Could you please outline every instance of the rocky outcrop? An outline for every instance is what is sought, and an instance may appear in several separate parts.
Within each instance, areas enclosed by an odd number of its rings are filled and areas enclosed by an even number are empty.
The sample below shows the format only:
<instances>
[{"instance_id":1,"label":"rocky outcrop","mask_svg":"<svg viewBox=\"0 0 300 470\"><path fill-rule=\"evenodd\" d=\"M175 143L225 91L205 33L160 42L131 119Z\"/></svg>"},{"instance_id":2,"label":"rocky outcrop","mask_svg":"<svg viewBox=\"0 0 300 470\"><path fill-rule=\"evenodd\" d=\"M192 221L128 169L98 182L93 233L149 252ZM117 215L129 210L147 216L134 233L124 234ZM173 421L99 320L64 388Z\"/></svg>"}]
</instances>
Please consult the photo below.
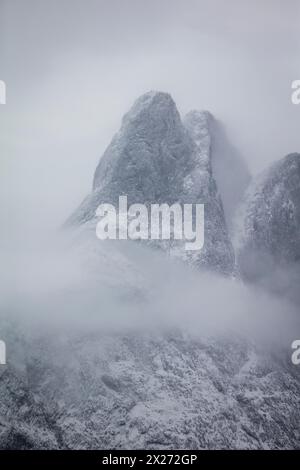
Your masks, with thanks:
<instances>
[{"instance_id":1,"label":"rocky outcrop","mask_svg":"<svg viewBox=\"0 0 300 470\"><path fill-rule=\"evenodd\" d=\"M256 282L261 282L279 293L286 291L290 295L298 297L297 291L300 279L300 154L295 153L287 156L274 164L255 179L249 187L239 211L236 223L235 247L236 246L239 268L245 280Z\"/></svg>"},{"instance_id":2,"label":"rocky outcrop","mask_svg":"<svg viewBox=\"0 0 300 470\"><path fill-rule=\"evenodd\" d=\"M48 337L32 344L30 356L24 358L27 374L21 382L11 375L0 378L1 414L0 431L1 447L8 449L155 449L167 450L184 449L299 449L299 424L300 414L299 391L299 375L285 355L272 358L262 354L252 345L241 339L198 338L177 332L147 334L107 335L91 334L85 337L69 335L68 341L49 343Z\"/></svg>"},{"instance_id":3,"label":"rocky outcrop","mask_svg":"<svg viewBox=\"0 0 300 470\"><path fill-rule=\"evenodd\" d=\"M230 159L220 131L218 144L214 143L218 127L208 112L191 111L182 122L173 100L168 94L151 92L139 98L122 122L122 126L103 155L95 172L92 192L68 220L67 242L59 253L59 264L54 273L62 280L55 289L47 284L49 277L47 272L45 285L39 292L44 267L42 256L35 256L40 261L36 291L26 290L9 301L8 314L1 312L0 322L9 353L9 363L0 370L0 448L8 449L297 449L300 445L299 423L300 417L299 382L300 369L291 362L291 337L297 329L298 317L290 322L285 303L270 302L269 294L257 300L258 289L253 293L235 280L192 270L161 255L160 251L133 243L97 240L95 232L96 210L100 203L111 203L117 206L119 195L127 195L129 204L136 203L205 203L205 246L200 252L186 253L181 242L155 246L197 267L228 274L233 272L234 258L218 187L225 202L226 215L230 220L247 178L243 164L237 173L244 175L240 188L233 175L235 157ZM300 241L300 155L294 153L274 165L250 185L241 208L236 243L240 270L244 278L250 281L265 278L278 266L285 269L299 265ZM285 332L278 327L284 322L273 323L273 311L284 313ZM63 256L68 249L73 253L71 267ZM221 184L223 176L232 183L232 189ZM278 331L279 340L268 333L272 329ZM77 274L65 280L63 272Z\"/></svg>"},{"instance_id":4,"label":"rocky outcrop","mask_svg":"<svg viewBox=\"0 0 300 470\"><path fill-rule=\"evenodd\" d=\"M234 146L230 142L226 134L224 127L220 121L216 120L210 112L206 111L190 111L184 119L184 124L195 142L199 151L202 155L206 154L221 198L224 210L227 226L231 232L234 217L238 206L251 179L250 173L242 157Z\"/></svg>"},{"instance_id":5,"label":"rocky outcrop","mask_svg":"<svg viewBox=\"0 0 300 470\"><path fill-rule=\"evenodd\" d=\"M185 122L186 128L182 123L174 102L169 94L158 92L150 92L140 97L123 119L121 129L115 136L100 161L95 172L92 192L70 218L68 224L75 226L95 220L95 212L100 203L110 203L118 206L119 195L127 195L129 205L136 203L148 205L152 203L183 204L192 204L203 203L205 207L205 222L204 245L202 250L186 252L183 241L165 244L154 244L197 267L202 267L226 274L232 274L234 266L234 256L232 246L229 238L222 204L212 172L210 142L209 132L203 137L201 144L194 137L198 130L192 129L194 121L188 115Z\"/></svg>"}]
</instances>

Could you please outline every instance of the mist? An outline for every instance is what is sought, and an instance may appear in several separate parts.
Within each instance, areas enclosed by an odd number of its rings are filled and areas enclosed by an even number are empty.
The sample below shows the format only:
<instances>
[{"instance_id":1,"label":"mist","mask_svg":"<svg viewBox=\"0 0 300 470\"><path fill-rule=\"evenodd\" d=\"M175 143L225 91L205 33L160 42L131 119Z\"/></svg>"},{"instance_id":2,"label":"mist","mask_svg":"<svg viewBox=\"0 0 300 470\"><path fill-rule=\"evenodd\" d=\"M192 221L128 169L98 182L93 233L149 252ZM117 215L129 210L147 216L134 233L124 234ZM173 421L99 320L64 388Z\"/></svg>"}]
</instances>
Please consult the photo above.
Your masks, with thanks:
<instances>
[{"instance_id":1,"label":"mist","mask_svg":"<svg viewBox=\"0 0 300 470\"><path fill-rule=\"evenodd\" d=\"M6 277L1 279L0 298L1 323L11 325L28 339L43 336L54 343L63 335L70 337L95 334L106 335L146 334L153 333L157 335L172 331L180 331L196 338L239 338L265 348L272 346L276 350L288 350L300 325L297 305L284 298L267 292L264 285L252 287L235 278L225 278L212 273L195 271L181 262L170 259L159 251L131 241L100 241L92 231L86 239L86 232L80 230L74 233L57 233L55 237L41 236L31 241L31 245L25 247L12 245L1 253L2 269Z\"/></svg>"},{"instance_id":2,"label":"mist","mask_svg":"<svg viewBox=\"0 0 300 470\"><path fill-rule=\"evenodd\" d=\"M292 81L299 79L299 47L300 1L287 0L101 0L0 0L0 80L6 87L6 105L0 105L0 341L6 348L6 363L0 367L0 449L238 449L299 448L299 370L292 361L292 345L300 330L298 244L295 248L294 264L284 268L250 255L246 261L251 277L243 278L241 262L230 241L237 235L233 217L250 180L272 163L300 149L299 119L300 107L291 103ZM207 244L202 257L184 255L167 243L162 250L137 241L97 239L93 204L119 192L128 168L125 192L144 184L146 189L158 179L162 187L154 189L150 194L172 193L169 199L198 197L201 188L207 201ZM141 120L145 131L153 123L164 130L148 144L148 137L139 141L139 124L123 138L118 140L107 164L124 162L125 171L111 172L109 193L97 187L83 208L75 209L92 190L93 174L103 154L137 97L151 90L170 93L182 118L191 110L208 110L216 127L200 122L201 143L180 124L175 108L158 101L150 118ZM173 164L173 148L186 148L186 170ZM298 223L298 198L294 212L284 205L282 223ZM291 169L290 193L300 181ZM157 156L168 163L166 174L160 179L165 165L157 165ZM135 149L134 159L127 158L127 144ZM153 165L153 179L147 176Z\"/></svg>"},{"instance_id":3,"label":"mist","mask_svg":"<svg viewBox=\"0 0 300 470\"><path fill-rule=\"evenodd\" d=\"M299 1L289 0L283 10L281 1L209 1L189 1L188 6L182 0L145 3L134 0L123 2L56 0L51 2L10 0L1 0L0 78L7 84L7 104L0 109L1 129L0 147L1 159L1 182L0 186L2 227L1 242L3 282L1 286L2 312L22 316L34 323L45 323L67 328L76 324L82 328L118 328L155 327L165 325L196 325L202 333L209 322L218 328L254 329L266 336L275 320L280 325L271 331L293 330L294 306L260 290L259 294L240 282L222 279L210 274L191 273L183 266L164 265L159 256L153 265L153 256L125 246L120 250L122 261L131 265L133 280L124 284L117 271L111 271L114 248L100 248L100 260L91 273L70 240L59 234L59 228L85 195L91 190L93 172L103 152L120 125L121 118L139 95L151 89L159 89L171 93L182 116L191 109L207 109L224 124L228 139L254 174L286 153L299 149L298 108L290 103L291 83L297 76L299 63L298 46Z\"/></svg>"},{"instance_id":4,"label":"mist","mask_svg":"<svg viewBox=\"0 0 300 470\"><path fill-rule=\"evenodd\" d=\"M139 95L153 88L171 93L182 115L191 109L209 109L225 126L228 135L254 175L272 162L300 148L300 138L298 129L299 107L291 104L291 82L299 77L299 1L288 0L283 8L280 0L227 1L177 0L154 1L149 4L140 1L64 0L42 1L0 0L0 77L7 84L7 104L0 109L1 131L0 145L1 163L1 208L5 232L19 240L19 226L22 225L22 239L29 237L42 226L50 230L60 225L90 190L93 172L103 152L120 125L121 118Z\"/></svg>"}]
</instances>

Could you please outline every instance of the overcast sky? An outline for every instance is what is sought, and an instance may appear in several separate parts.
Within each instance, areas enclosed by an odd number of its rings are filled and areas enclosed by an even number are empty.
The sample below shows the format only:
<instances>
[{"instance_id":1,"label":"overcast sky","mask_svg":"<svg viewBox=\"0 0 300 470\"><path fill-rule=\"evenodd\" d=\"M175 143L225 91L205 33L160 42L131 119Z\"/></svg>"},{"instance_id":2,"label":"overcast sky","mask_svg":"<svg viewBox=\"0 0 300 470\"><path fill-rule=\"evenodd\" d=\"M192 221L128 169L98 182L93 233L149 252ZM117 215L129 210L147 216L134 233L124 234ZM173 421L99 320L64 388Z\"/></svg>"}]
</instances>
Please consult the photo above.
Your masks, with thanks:
<instances>
[{"instance_id":1,"label":"overcast sky","mask_svg":"<svg viewBox=\"0 0 300 470\"><path fill-rule=\"evenodd\" d=\"M40 0L0 0L0 78L7 83L7 104L0 106L1 197L3 210L10 219L23 226L34 220L48 227L60 224L90 190L94 169L107 144L118 129L122 116L140 94L152 89L170 92L182 114L192 109L207 109L225 123L230 140L237 146L254 174L271 162L293 151L300 151L300 106L291 104L291 81L300 78L300 0Z\"/></svg>"}]
</instances>

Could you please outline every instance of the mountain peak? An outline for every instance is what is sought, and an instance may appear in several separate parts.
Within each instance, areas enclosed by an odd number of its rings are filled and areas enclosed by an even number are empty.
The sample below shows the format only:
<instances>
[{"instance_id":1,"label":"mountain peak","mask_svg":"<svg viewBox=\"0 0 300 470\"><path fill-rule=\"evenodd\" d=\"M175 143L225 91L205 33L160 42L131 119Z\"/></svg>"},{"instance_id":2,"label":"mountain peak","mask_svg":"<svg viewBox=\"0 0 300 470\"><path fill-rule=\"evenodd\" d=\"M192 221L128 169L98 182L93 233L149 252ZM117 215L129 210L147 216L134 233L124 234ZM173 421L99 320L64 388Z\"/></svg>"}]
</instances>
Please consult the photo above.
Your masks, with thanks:
<instances>
[{"instance_id":1,"label":"mountain peak","mask_svg":"<svg viewBox=\"0 0 300 470\"><path fill-rule=\"evenodd\" d=\"M135 122L138 120L142 119L144 114L148 118L152 116L156 119L160 119L167 114L171 114L174 113L179 119L179 114L176 108L176 104L169 93L158 91L150 91L137 98L130 110L124 115L122 122L123 126L128 124L133 121Z\"/></svg>"},{"instance_id":2,"label":"mountain peak","mask_svg":"<svg viewBox=\"0 0 300 470\"><path fill-rule=\"evenodd\" d=\"M133 106L140 105L148 106L157 103L163 103L176 105L174 101L169 93L156 90L152 90L150 91L145 93L138 97L135 102Z\"/></svg>"},{"instance_id":3,"label":"mountain peak","mask_svg":"<svg viewBox=\"0 0 300 470\"><path fill-rule=\"evenodd\" d=\"M114 137L99 162L94 175L93 191L70 218L70 222L77 225L94 220L97 207L102 203L117 205L120 195L127 195L128 205L136 203L151 204L205 204L206 214L204 249L194 253L185 252L183 240L166 244L170 254L178 257L198 267L205 267L227 274L232 274L234 265L234 258L232 246L228 236L222 205L212 173L210 162L210 139L206 122L211 114L207 112L191 112L188 118L188 122L204 120L204 126L194 126L195 136L200 131L199 143L183 124L175 103L168 93L152 91L139 97L123 119L121 128ZM156 245L164 249L164 243L157 242Z\"/></svg>"},{"instance_id":4,"label":"mountain peak","mask_svg":"<svg viewBox=\"0 0 300 470\"><path fill-rule=\"evenodd\" d=\"M247 191L238 213L235 242L240 270L245 279L256 282L261 280L270 288L276 288L278 292L285 290L292 295L297 294L297 302L300 301L299 292L299 280L300 260L299 256L300 248L300 153L292 153L274 163L262 173L256 177L250 185ZM295 280L297 286L292 286ZM287 290L286 281L289 285Z\"/></svg>"},{"instance_id":5,"label":"mountain peak","mask_svg":"<svg viewBox=\"0 0 300 470\"><path fill-rule=\"evenodd\" d=\"M206 124L208 126L210 122L213 118L212 114L209 111L205 110L198 110L194 109L194 110L189 111L184 118L186 125Z\"/></svg>"}]
</instances>

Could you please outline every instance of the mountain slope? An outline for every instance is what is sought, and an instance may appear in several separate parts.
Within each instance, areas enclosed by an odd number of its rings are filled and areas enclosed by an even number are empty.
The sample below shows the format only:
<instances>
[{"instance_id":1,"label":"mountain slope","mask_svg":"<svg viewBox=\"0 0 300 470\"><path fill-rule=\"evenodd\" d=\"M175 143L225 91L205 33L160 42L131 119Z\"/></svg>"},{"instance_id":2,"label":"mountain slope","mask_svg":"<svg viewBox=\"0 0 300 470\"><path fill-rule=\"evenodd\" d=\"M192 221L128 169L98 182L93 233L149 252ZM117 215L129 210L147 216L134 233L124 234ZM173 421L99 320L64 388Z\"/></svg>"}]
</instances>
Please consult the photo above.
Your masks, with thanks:
<instances>
[{"instance_id":1,"label":"mountain slope","mask_svg":"<svg viewBox=\"0 0 300 470\"><path fill-rule=\"evenodd\" d=\"M14 383L11 375L4 380L0 378L0 395L3 399L0 432L2 448L121 449L285 449L299 448L299 430L300 408L297 370L285 358L263 355L252 345L241 339L199 338L173 331L165 334L140 333L105 335L95 332L85 336L68 334L59 341L50 341L48 336L32 342L29 356L24 356L27 377L25 382Z\"/></svg>"},{"instance_id":2,"label":"mountain slope","mask_svg":"<svg viewBox=\"0 0 300 470\"><path fill-rule=\"evenodd\" d=\"M232 274L234 266L234 255L227 229L221 200L218 194L216 183L212 173L210 149L209 145L204 149L200 149L182 123L174 102L169 94L158 92L149 92L139 98L123 119L121 129L115 136L101 158L94 175L93 190L71 217L68 222L69 225L77 226L92 220L96 223L95 212L100 203L110 203L118 206L119 195L127 195L129 205L136 203L142 203L148 206L153 203L182 204L205 204L204 246L202 250L186 252L184 240L164 243L154 242L157 246L197 267L203 267L227 274Z\"/></svg>"},{"instance_id":3,"label":"mountain slope","mask_svg":"<svg viewBox=\"0 0 300 470\"><path fill-rule=\"evenodd\" d=\"M230 143L225 131L224 127L212 114L207 111L198 111L194 110L189 112L185 117L183 121L186 127L201 153L208 155L213 175L217 185L223 205L227 225L231 232L234 215L242 197L251 179L249 171L245 163L235 147Z\"/></svg>"},{"instance_id":4,"label":"mountain slope","mask_svg":"<svg viewBox=\"0 0 300 470\"><path fill-rule=\"evenodd\" d=\"M287 156L274 164L255 179L247 191L239 211L235 241L239 266L243 277L249 281L260 282L272 289L279 292L285 291L295 299L300 300L297 286L300 280L300 154L295 153Z\"/></svg>"}]
</instances>

